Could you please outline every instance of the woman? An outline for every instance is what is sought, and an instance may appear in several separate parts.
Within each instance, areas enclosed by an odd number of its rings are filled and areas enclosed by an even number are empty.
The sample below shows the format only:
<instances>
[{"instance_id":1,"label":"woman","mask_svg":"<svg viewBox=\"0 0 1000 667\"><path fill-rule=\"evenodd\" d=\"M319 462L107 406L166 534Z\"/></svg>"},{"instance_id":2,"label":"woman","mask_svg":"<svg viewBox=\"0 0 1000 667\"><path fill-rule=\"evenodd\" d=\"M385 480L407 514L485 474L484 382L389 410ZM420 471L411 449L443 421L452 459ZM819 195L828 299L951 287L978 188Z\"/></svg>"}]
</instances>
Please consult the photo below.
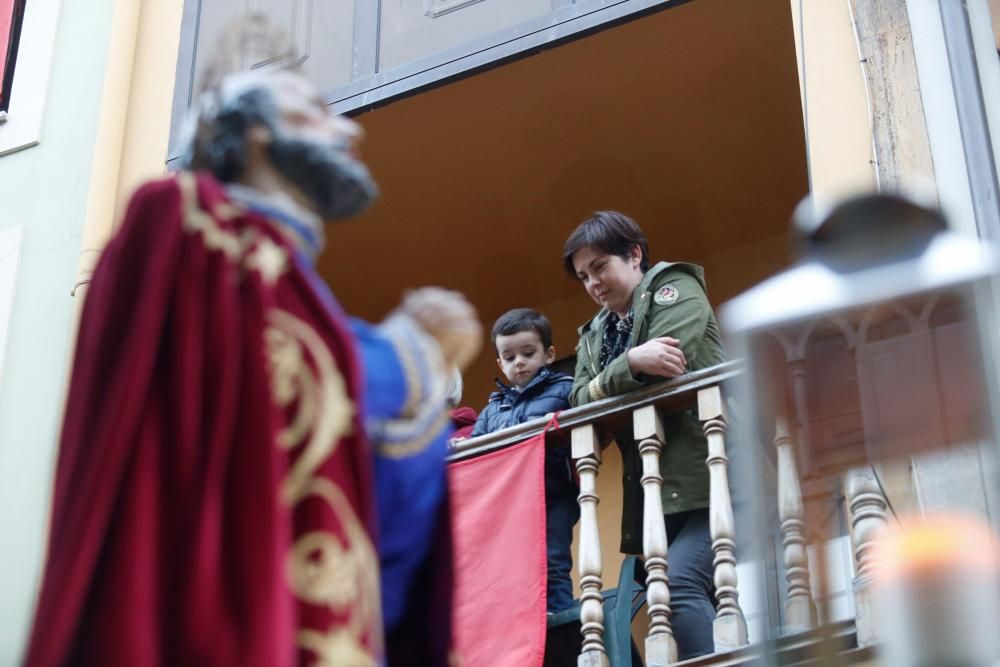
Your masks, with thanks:
<instances>
[{"instance_id":1,"label":"woman","mask_svg":"<svg viewBox=\"0 0 1000 667\"><path fill-rule=\"evenodd\" d=\"M570 397L571 404L579 405L622 393L720 363L725 359L718 327L706 294L702 268L693 264L661 262L649 268L647 241L637 223L621 213L603 210L582 223L567 239L563 252L564 267L571 276L581 281L585 290L602 309L580 329L575 378ZM667 442L661 455L662 499L668 538L672 623L680 661L713 652L712 626L715 615L711 540L709 530L709 480L706 466L707 444L700 423L692 410L666 415L663 422ZM623 458L623 481L622 552L642 553L642 517L641 460L631 434L616 436Z\"/></svg>"}]
</instances>

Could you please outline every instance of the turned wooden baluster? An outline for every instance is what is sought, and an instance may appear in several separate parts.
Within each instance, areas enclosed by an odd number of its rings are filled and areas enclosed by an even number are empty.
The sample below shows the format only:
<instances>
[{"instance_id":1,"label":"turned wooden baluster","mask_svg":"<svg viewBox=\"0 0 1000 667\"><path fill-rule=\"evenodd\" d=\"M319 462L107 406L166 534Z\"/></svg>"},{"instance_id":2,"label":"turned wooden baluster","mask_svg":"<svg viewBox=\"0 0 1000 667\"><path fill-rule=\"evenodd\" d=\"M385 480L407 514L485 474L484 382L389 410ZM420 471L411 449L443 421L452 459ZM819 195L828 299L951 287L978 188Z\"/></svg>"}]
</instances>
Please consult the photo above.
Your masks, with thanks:
<instances>
[{"instance_id":1,"label":"turned wooden baluster","mask_svg":"<svg viewBox=\"0 0 1000 667\"><path fill-rule=\"evenodd\" d=\"M581 653L578 659L578 667L605 667L609 665L604 643L604 620L602 590L602 560L597 513L598 497L596 483L601 457L601 450L597 435L592 424L572 429L572 453L580 480L579 502L581 511L579 537L578 571L580 576L581 594L581 631L583 638Z\"/></svg>"},{"instance_id":2,"label":"turned wooden baluster","mask_svg":"<svg viewBox=\"0 0 1000 667\"><path fill-rule=\"evenodd\" d=\"M739 602L736 567L734 517L727 471L728 463L725 447L725 435L727 427L721 390L717 385L698 391L699 418L702 422L708 442L708 456L707 461L710 479L710 530L714 555L714 580L718 605L713 628L714 642L716 653L748 644L747 624Z\"/></svg>"},{"instance_id":3,"label":"turned wooden baluster","mask_svg":"<svg viewBox=\"0 0 1000 667\"><path fill-rule=\"evenodd\" d=\"M664 441L663 427L655 406L648 406L634 411L633 416L634 437L638 444L643 470L641 481L644 495L643 530L643 553L647 575L646 594L649 623L648 635L645 641L646 667L664 667L677 661L677 648L670 621L670 595L668 585L667 539L661 497L662 478L659 471L660 456Z\"/></svg>"},{"instance_id":4,"label":"turned wooden baluster","mask_svg":"<svg viewBox=\"0 0 1000 667\"><path fill-rule=\"evenodd\" d=\"M866 467L849 471L846 480L846 495L851 518L851 533L855 564L854 594L855 598L857 642L860 647L870 646L877 641L877 635L872 600L871 585L873 574L873 552L875 535L887 525L887 503L871 468Z\"/></svg>"},{"instance_id":5,"label":"turned wooden baluster","mask_svg":"<svg viewBox=\"0 0 1000 667\"><path fill-rule=\"evenodd\" d=\"M778 508L783 545L785 572L788 588L785 610L786 626L792 631L800 631L816 626L816 608L811 594L805 534L804 511L793 443L789 434L786 420L782 417L777 417L774 444L777 454L777 484Z\"/></svg>"}]
</instances>

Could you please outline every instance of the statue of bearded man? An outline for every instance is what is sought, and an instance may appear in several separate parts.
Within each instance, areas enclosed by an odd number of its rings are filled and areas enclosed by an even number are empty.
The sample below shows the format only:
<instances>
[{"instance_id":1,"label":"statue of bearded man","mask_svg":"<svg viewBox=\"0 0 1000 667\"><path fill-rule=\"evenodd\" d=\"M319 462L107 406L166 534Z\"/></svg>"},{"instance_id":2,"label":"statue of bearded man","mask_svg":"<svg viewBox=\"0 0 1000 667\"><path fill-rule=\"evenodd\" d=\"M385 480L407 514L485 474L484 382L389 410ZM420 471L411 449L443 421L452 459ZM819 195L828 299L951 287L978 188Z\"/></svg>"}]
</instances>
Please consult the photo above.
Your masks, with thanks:
<instances>
[{"instance_id":1,"label":"statue of bearded man","mask_svg":"<svg viewBox=\"0 0 1000 667\"><path fill-rule=\"evenodd\" d=\"M325 223L363 211L377 190L354 148L361 132L354 122L331 114L310 83L291 71L231 75L199 99L189 126L184 170L139 188L94 275L82 318L59 453L49 554L27 659L27 665L319 665L345 667L407 664L440 665L447 663L450 590L446 485L443 463L449 429L444 396L450 369L466 367L478 350L482 333L471 306L456 293L431 288L414 291L378 326L348 320L312 266L324 243Z\"/></svg>"}]
</instances>

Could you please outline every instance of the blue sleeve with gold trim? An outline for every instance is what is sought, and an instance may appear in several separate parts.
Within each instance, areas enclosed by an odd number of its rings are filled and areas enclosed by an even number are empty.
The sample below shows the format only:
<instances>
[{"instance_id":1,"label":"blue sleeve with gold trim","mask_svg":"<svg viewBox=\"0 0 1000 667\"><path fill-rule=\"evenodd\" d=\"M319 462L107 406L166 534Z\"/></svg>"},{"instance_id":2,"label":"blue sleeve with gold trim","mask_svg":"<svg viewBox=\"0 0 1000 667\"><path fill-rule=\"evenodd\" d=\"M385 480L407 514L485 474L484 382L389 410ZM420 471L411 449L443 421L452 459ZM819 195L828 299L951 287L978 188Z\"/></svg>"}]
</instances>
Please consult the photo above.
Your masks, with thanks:
<instances>
[{"instance_id":1,"label":"blue sleeve with gold trim","mask_svg":"<svg viewBox=\"0 0 1000 667\"><path fill-rule=\"evenodd\" d=\"M428 555L442 504L446 498L445 456L452 425L445 408L446 376L436 342L428 337L418 325L405 315L395 315L375 326L356 320L352 323L365 376L366 429L374 451L377 502L380 533L378 542L382 573L383 614L386 628L391 630L402 616L414 573Z\"/></svg>"}]
</instances>

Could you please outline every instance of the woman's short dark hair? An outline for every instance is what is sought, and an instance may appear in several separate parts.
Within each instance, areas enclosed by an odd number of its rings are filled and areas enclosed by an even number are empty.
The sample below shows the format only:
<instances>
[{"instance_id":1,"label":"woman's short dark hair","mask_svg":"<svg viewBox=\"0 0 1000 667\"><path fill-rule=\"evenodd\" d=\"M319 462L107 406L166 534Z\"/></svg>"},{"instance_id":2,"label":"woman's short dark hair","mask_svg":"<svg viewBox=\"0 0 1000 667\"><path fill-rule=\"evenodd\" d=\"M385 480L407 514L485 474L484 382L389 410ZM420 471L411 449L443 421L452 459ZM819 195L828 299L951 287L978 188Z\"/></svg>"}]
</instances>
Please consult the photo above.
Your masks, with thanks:
<instances>
[{"instance_id":1,"label":"woman's short dark hair","mask_svg":"<svg viewBox=\"0 0 1000 667\"><path fill-rule=\"evenodd\" d=\"M551 326L547 318L537 311L527 308L518 308L509 311L500 316L494 324L491 333L491 339L496 351L496 340L498 336L508 336L527 331L532 331L538 334L541 339L544 349L548 349L552 344L552 333Z\"/></svg>"},{"instance_id":2,"label":"woman's short dark hair","mask_svg":"<svg viewBox=\"0 0 1000 667\"><path fill-rule=\"evenodd\" d=\"M590 247L610 255L615 255L626 259L636 245L641 251L640 268L644 273L649 267L648 252L648 243L640 227L629 217L617 211L598 211L578 226L565 242L562 256L565 270L573 278L577 277L573 262L574 254L584 248Z\"/></svg>"}]
</instances>

